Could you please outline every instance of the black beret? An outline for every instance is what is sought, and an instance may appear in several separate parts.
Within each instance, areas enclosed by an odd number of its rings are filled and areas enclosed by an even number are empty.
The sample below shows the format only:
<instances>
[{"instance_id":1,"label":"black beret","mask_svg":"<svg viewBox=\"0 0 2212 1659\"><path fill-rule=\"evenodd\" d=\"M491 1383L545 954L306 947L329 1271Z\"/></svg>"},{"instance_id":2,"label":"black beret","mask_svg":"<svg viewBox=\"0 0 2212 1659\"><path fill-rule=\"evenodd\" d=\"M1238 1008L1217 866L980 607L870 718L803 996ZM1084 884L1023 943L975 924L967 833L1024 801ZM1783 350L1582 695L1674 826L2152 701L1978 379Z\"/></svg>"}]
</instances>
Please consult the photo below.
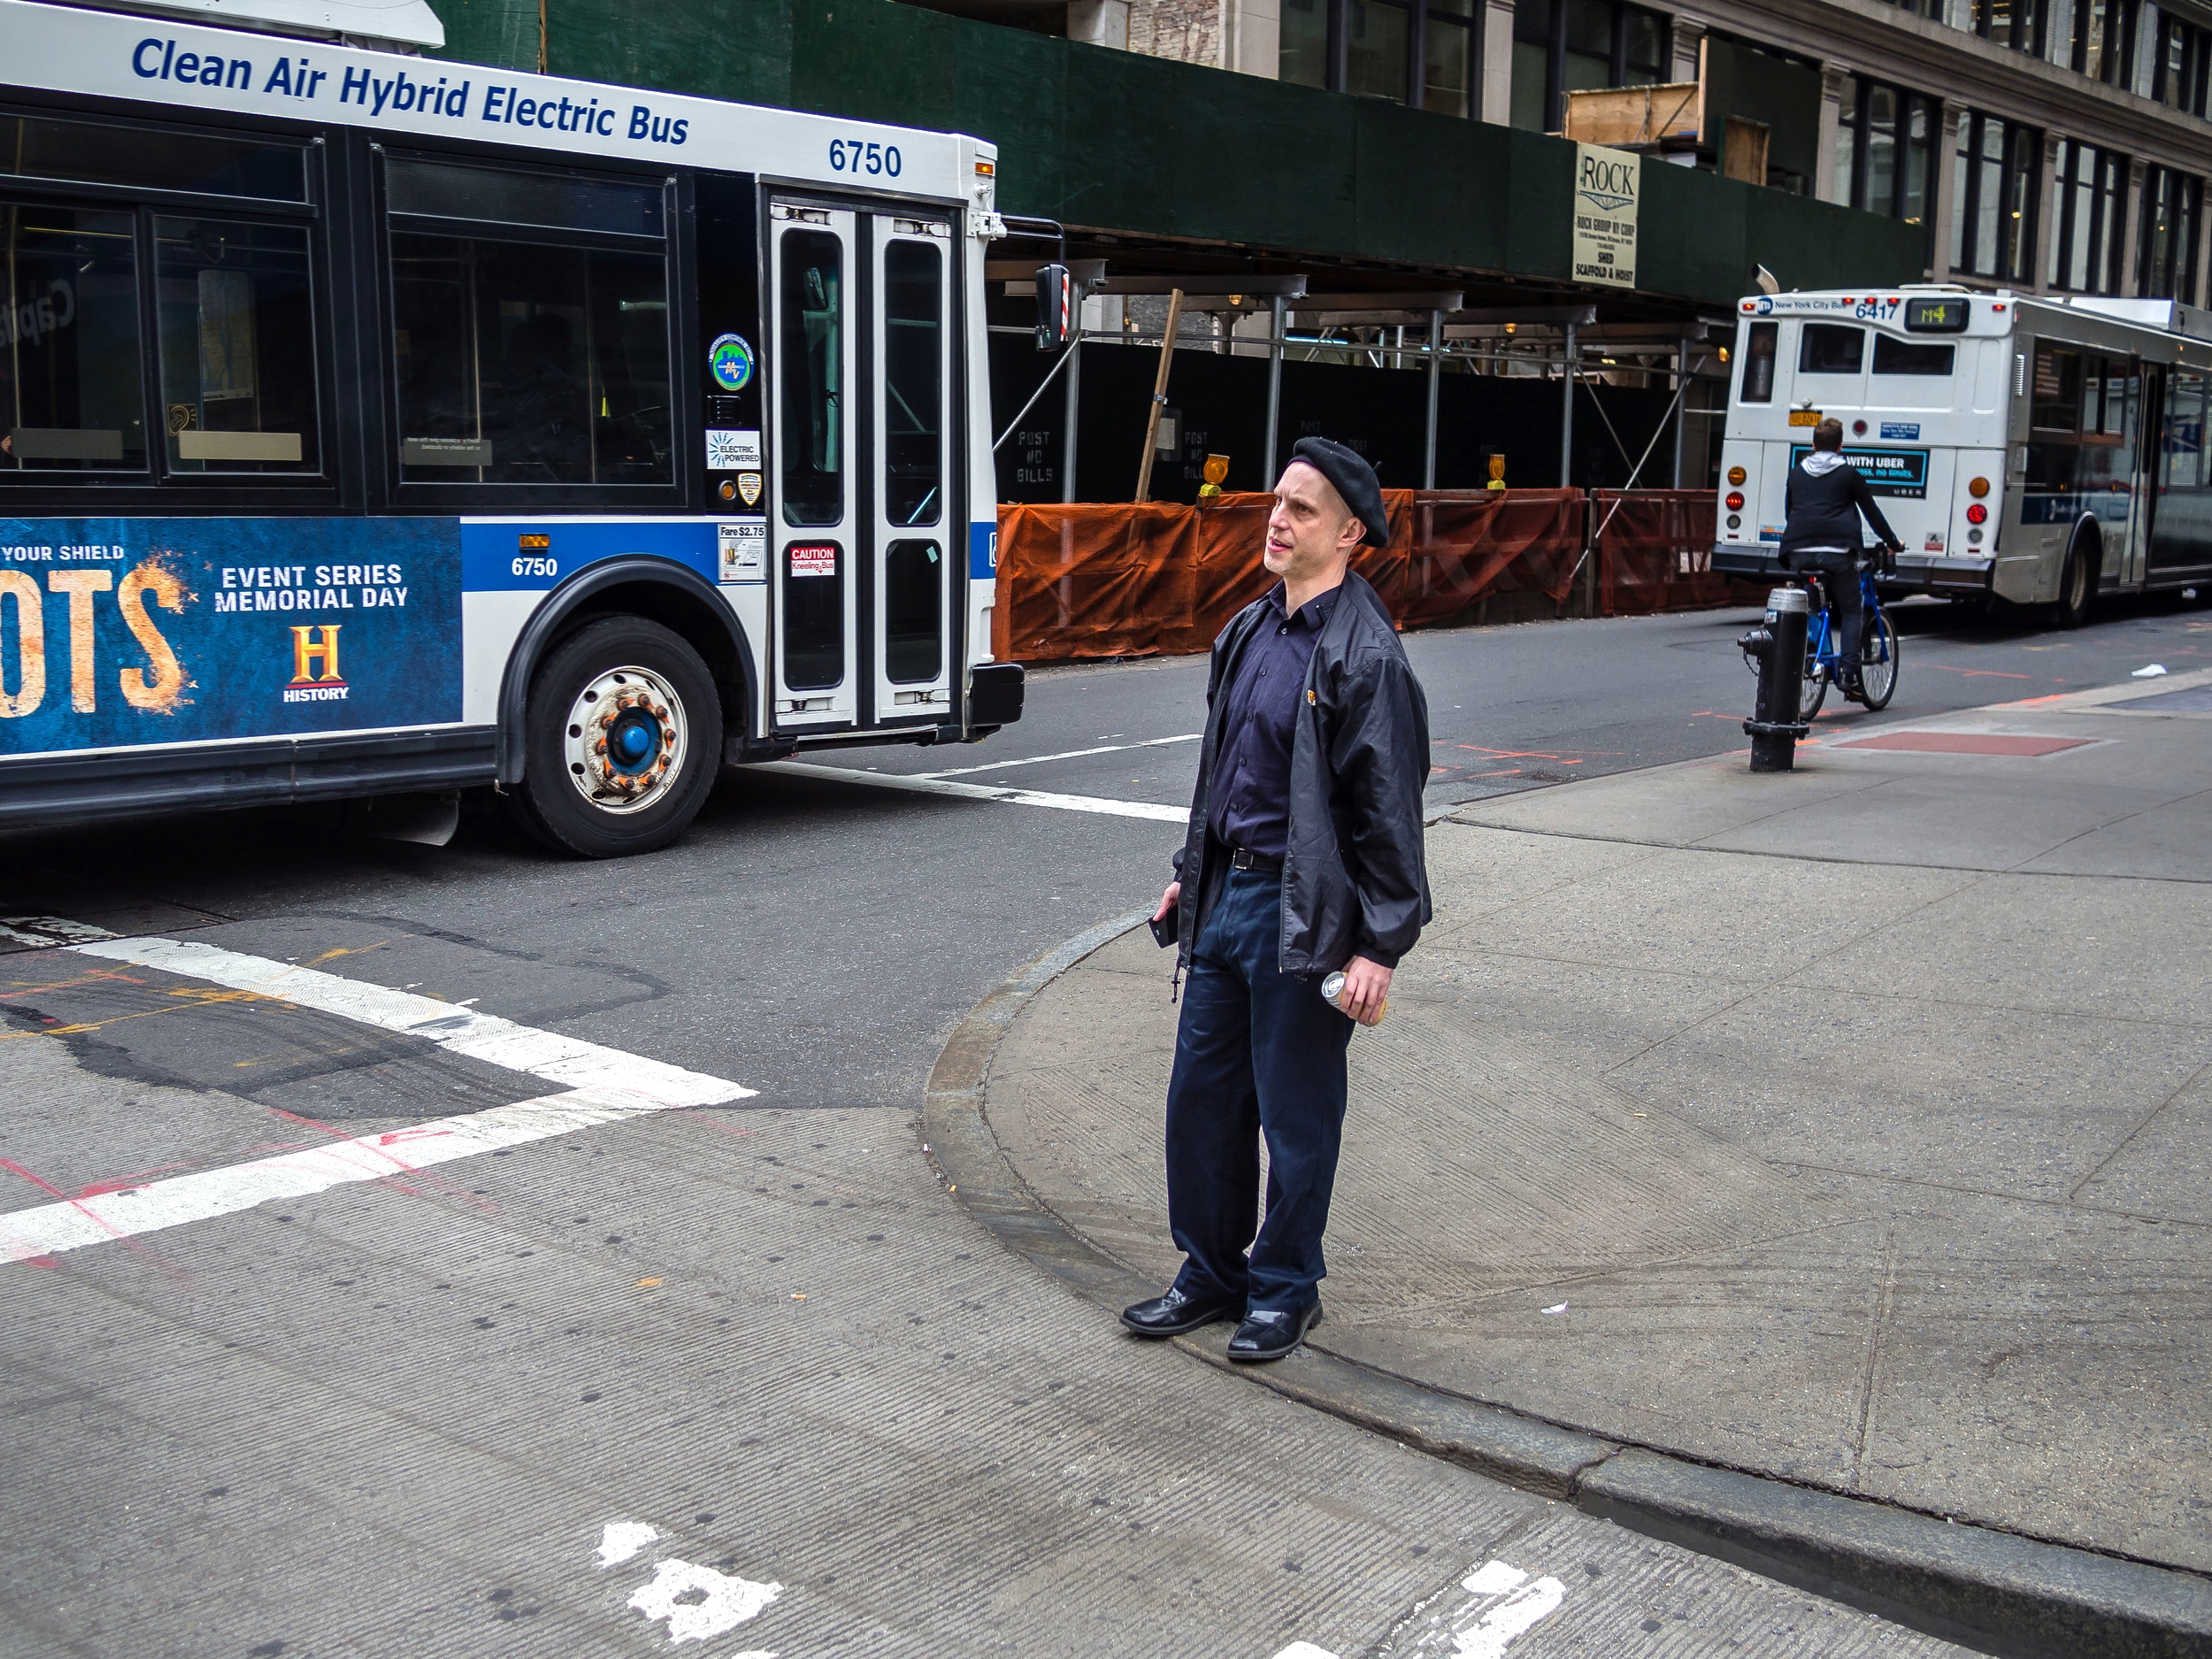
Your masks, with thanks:
<instances>
[{"instance_id":1,"label":"black beret","mask_svg":"<svg viewBox=\"0 0 2212 1659\"><path fill-rule=\"evenodd\" d=\"M1388 546L1390 531L1377 474L1370 463L1352 449L1326 438L1308 435L1294 444L1291 459L1307 463L1321 472L1332 484L1366 531L1365 541L1379 548Z\"/></svg>"}]
</instances>

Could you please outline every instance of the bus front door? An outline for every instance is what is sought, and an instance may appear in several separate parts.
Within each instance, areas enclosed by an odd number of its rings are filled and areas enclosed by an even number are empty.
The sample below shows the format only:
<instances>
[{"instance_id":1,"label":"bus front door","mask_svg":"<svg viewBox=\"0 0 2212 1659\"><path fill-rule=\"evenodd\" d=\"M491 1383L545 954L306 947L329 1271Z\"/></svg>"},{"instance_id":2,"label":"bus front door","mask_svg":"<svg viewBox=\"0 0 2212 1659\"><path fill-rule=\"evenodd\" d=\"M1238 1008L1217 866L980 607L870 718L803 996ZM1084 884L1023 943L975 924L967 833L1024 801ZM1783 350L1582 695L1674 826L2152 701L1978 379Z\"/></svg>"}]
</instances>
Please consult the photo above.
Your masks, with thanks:
<instances>
[{"instance_id":1,"label":"bus front door","mask_svg":"<svg viewBox=\"0 0 2212 1659\"><path fill-rule=\"evenodd\" d=\"M952 230L950 220L780 202L771 206L776 266L773 439L780 489L776 507L776 729L784 733L941 725L953 719L954 618L957 616L953 509Z\"/></svg>"},{"instance_id":2,"label":"bus front door","mask_svg":"<svg viewBox=\"0 0 2212 1659\"><path fill-rule=\"evenodd\" d=\"M855 391L861 382L853 313L859 216L850 211L779 202L771 206L773 257L772 351L769 357L775 495L772 532L774 656L772 727L784 733L850 727L860 720L855 661L854 565L863 534L853 445Z\"/></svg>"}]
</instances>

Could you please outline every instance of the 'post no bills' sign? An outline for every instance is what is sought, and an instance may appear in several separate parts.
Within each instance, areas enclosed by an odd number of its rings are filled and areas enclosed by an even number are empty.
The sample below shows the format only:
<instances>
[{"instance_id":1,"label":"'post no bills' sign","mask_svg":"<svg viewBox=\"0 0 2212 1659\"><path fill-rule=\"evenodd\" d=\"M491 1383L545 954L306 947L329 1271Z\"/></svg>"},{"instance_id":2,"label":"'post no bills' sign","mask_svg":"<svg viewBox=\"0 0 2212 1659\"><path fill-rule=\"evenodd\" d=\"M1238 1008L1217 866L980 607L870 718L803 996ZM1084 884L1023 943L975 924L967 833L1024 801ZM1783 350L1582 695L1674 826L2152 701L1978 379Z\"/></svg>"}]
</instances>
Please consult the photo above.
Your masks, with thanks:
<instances>
[{"instance_id":1,"label":"'post no bills' sign","mask_svg":"<svg viewBox=\"0 0 2212 1659\"><path fill-rule=\"evenodd\" d=\"M1573 197L1572 275L1576 280L1629 288L1635 285L1638 211L1640 185L1640 157L1630 152L1578 142Z\"/></svg>"}]
</instances>

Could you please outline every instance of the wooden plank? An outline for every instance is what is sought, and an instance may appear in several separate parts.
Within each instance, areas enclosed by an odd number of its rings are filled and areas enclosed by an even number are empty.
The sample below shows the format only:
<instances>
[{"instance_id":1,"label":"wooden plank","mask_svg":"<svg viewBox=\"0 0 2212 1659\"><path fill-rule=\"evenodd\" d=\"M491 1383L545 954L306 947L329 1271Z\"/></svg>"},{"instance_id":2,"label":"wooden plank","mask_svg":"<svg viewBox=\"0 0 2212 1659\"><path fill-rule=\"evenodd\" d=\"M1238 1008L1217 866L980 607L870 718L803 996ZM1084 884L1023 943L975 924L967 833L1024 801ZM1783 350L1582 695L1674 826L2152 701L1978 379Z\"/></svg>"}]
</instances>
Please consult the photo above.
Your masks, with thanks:
<instances>
[{"instance_id":1,"label":"wooden plank","mask_svg":"<svg viewBox=\"0 0 2212 1659\"><path fill-rule=\"evenodd\" d=\"M1702 86L1697 82L1569 91L1563 135L1571 140L1623 148L1649 147L1666 142L1699 142L1702 120Z\"/></svg>"}]
</instances>

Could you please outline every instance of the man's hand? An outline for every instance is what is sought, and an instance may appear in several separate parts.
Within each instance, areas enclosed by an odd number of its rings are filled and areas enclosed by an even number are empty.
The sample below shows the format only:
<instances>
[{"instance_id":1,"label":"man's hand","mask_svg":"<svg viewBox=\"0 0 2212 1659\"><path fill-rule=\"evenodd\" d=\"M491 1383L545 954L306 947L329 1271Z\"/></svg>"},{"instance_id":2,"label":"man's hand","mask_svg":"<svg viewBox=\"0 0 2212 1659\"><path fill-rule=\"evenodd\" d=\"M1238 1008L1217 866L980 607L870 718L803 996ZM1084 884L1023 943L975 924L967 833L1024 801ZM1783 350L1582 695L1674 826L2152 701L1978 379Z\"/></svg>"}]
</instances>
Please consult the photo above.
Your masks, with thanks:
<instances>
[{"instance_id":1,"label":"man's hand","mask_svg":"<svg viewBox=\"0 0 2212 1659\"><path fill-rule=\"evenodd\" d=\"M1354 956L1345 966L1346 981L1336 1003L1340 1010L1363 1024L1372 1024L1383 1007L1393 976L1393 971L1363 956Z\"/></svg>"},{"instance_id":2,"label":"man's hand","mask_svg":"<svg viewBox=\"0 0 2212 1659\"><path fill-rule=\"evenodd\" d=\"M1179 902L1180 892L1180 883L1179 879L1168 885L1164 891L1159 906L1151 920L1157 922L1164 919Z\"/></svg>"}]
</instances>

